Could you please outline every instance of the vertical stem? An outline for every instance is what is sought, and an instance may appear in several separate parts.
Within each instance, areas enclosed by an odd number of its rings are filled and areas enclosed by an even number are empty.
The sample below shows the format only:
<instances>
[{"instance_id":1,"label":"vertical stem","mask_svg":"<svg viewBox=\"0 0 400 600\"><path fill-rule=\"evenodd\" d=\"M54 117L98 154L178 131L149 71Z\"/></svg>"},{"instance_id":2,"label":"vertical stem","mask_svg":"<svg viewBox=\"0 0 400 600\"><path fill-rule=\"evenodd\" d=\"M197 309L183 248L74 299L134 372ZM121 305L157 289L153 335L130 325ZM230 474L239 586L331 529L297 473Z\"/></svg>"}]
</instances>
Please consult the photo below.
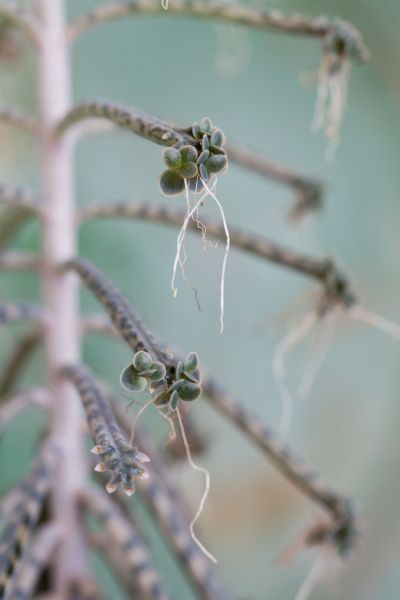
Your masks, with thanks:
<instances>
[{"instance_id":1,"label":"vertical stem","mask_svg":"<svg viewBox=\"0 0 400 600\"><path fill-rule=\"evenodd\" d=\"M52 508L55 519L61 522L65 528L66 535L58 551L55 569L55 580L57 597L64 598L68 595L67 589L70 582L86 575L86 553L76 502L77 493L85 478L85 464L82 435L80 430L81 410L79 399L69 383L60 379L59 370L62 365L78 362L79 352L77 295L76 283L73 274L58 272L58 266L75 255L76 241L74 218L74 198L72 178L72 141L67 135L56 138L54 134L54 125L70 107L70 70L68 50L65 40L65 27L64 0L39 0L42 25L38 60L41 152L41 169L43 204L42 231L43 268L42 291L44 308L50 317L45 336L45 346L48 380L52 396L52 432L62 444L63 452L54 487Z\"/></svg>"}]
</instances>

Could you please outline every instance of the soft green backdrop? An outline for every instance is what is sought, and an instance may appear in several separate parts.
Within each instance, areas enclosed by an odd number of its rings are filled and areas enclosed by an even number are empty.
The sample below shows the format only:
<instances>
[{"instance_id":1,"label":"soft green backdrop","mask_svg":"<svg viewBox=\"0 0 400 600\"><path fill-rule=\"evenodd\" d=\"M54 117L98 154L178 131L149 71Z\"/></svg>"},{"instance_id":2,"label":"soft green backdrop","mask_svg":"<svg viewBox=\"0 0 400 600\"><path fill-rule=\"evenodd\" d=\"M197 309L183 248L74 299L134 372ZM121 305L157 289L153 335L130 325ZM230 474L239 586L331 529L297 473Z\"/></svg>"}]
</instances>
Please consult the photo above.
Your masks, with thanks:
<instances>
[{"instance_id":1,"label":"soft green backdrop","mask_svg":"<svg viewBox=\"0 0 400 600\"><path fill-rule=\"evenodd\" d=\"M372 56L367 66L353 68L341 144L334 165L325 162L326 139L310 132L316 90L301 85L300 75L314 70L319 62L320 43L316 40L245 30L170 16L137 17L94 29L77 43L73 56L75 100L110 99L128 103L165 118L188 124L207 115L232 138L328 182L325 210L293 226L284 219L291 201L291 191L233 167L219 180L218 193L229 221L318 256L333 255L351 276L366 306L400 323L399 199L400 77L398 69L400 6L395 0L275 1L275 6L309 13L339 15L352 21L363 31ZM172 298L169 285L177 231L150 224L116 222L87 224L81 235L81 252L102 267L133 300L150 327L172 343L199 353L203 361L270 424L278 424L280 409L272 372L272 353L283 333L306 312L314 286L303 278L232 250L230 255L226 283L225 335L218 332L219 282L222 247L204 253L198 238L189 241L187 273L198 289L202 310L198 313L191 290L180 279L177 299ZM331 585L341 598L397 600L400 587L398 560L400 546L398 398L400 384L396 341L359 323L343 318L309 399L297 399L289 438L331 482L356 499L363 518L363 538L348 568ZM220 575L238 599L267 600L293 598L314 559L312 552L300 555L287 567L277 566L276 559L288 543L309 524L318 511L275 472L257 450L200 401L192 410L210 441L209 453L201 459L212 475L212 492L201 524L202 534L219 559ZM159 147L119 132L83 140L77 151L77 195L81 204L94 200L145 199L183 207L183 198L161 199L157 179L162 167ZM24 414L1 439L0 468L2 489L18 478L29 462L41 417ZM0 128L1 181L37 186L35 147L26 137L4 126ZM34 110L35 103L34 61L24 55L17 70L2 66L0 100ZM85 341L85 358L95 371L114 383L130 352L94 335ZM147 532L156 560L175 599L190 600L193 596L151 525ZM36 297L37 287L34 276L1 274L0 299ZM194 509L201 491L199 477L182 464L170 466ZM289 361L290 380L294 391L318 338L318 331ZM16 247L35 248L37 243L36 227L30 224L16 240ZM0 331L0 363L4 362L16 328ZM149 411L142 421L160 437L166 430L154 411ZM101 3L82 0L68 2L71 17ZM107 582L109 598L123 598L102 565L97 574ZM28 368L24 383L40 378L40 358ZM329 598L329 585L318 586L312 598ZM82 295L85 310L99 308L87 294ZM224 61L235 68L221 72Z\"/></svg>"}]
</instances>

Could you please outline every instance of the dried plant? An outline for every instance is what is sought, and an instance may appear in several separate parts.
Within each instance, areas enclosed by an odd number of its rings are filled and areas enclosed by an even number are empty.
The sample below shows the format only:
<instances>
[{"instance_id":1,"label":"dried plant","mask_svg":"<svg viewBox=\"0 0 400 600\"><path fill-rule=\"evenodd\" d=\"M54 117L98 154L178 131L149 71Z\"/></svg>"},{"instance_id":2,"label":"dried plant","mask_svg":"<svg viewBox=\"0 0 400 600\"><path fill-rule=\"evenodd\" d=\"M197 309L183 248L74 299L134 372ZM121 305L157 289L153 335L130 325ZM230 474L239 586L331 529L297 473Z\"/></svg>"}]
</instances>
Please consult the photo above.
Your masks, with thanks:
<instances>
[{"instance_id":1,"label":"dried plant","mask_svg":"<svg viewBox=\"0 0 400 600\"><path fill-rule=\"evenodd\" d=\"M287 186L295 192L290 217L296 220L322 205L323 184L233 143L206 117L193 124L177 125L116 102L88 102L72 104L70 57L72 43L90 28L137 14L165 14L223 21L234 25L322 39L322 53L316 123L337 140L351 61L363 63L369 55L360 34L353 26L339 19L315 18L218 0L170 0L138 0L105 4L67 24L63 0L38 0L24 3L0 2L0 59L11 59L16 51L12 45L24 35L37 59L38 116L25 115L13 107L0 107L0 122L22 129L38 140L41 189L36 193L0 185L0 270L36 271L42 290L42 306L21 302L0 304L0 326L12 321L28 321L29 329L4 363L0 375L0 430L5 428L14 415L32 405L40 406L49 417L39 453L25 479L6 492L0 503L0 598L31 598L41 580L41 590L58 598L100 598L102 593L89 566L90 551L100 552L131 598L160 599L172 597L152 560L135 511L136 495L127 500L137 489L198 597L219 600L230 595L219 583L213 557L193 532L209 489L209 473L195 462L204 449L204 439L195 443L196 423L187 412L190 403L203 397L255 444L293 485L324 511L327 518L302 536L301 544L329 548L342 558L349 554L357 540L357 522L351 501L332 489L281 436L248 411L244 401L238 400L201 366L195 349L183 354L160 341L143 322L133 306L95 265L77 255L77 230L88 220L118 218L154 221L180 228L172 284L178 267L184 272L186 235L189 230L207 239L227 241L221 279L221 326L223 322L225 267L230 245L315 280L322 290L313 314L313 325L338 309L362 319L362 312L346 278L331 261L303 254L227 224L216 190L217 177L236 165ZM158 181L164 195L182 194L186 199L186 211L133 202L92 204L81 210L75 207L72 156L77 135L89 134L93 118L162 146L164 167ZM80 336L91 330L117 337L133 351L131 363L122 366L114 380L131 396L146 390L149 396L132 425L123 406L106 385L80 361ZM206 486L196 517L191 521L181 494L160 451L136 421L143 409L151 405L169 422L171 439L177 437L180 450L169 455L187 456L190 464L204 475ZM38 346L44 346L46 386L21 393L16 390L22 369ZM10 240L29 218L39 221L42 251L36 255L7 250ZM97 299L109 317L80 318L77 305L77 276ZM205 198L212 198L221 210L222 225L198 214ZM92 451L100 460L95 466L97 487L90 483L90 455L85 446L88 433L93 440ZM284 378L282 363L285 354L297 341L289 338L278 357L278 376ZM100 527L95 527L86 514L94 516ZM44 571L51 571L51 578L40 579Z\"/></svg>"}]
</instances>

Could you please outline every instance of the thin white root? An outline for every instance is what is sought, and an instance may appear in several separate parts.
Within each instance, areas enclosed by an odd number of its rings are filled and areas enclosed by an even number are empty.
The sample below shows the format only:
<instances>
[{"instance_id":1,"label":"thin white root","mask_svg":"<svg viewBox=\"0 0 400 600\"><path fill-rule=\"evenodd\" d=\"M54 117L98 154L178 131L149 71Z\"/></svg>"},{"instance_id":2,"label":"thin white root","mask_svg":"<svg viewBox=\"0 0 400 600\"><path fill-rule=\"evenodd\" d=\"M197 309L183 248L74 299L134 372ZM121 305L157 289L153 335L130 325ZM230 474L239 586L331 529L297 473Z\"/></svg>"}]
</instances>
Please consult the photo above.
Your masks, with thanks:
<instances>
[{"instance_id":1,"label":"thin white root","mask_svg":"<svg viewBox=\"0 0 400 600\"><path fill-rule=\"evenodd\" d=\"M161 0L161 4L163 9L166 10L168 10L169 2L169 0Z\"/></svg>"},{"instance_id":2,"label":"thin white root","mask_svg":"<svg viewBox=\"0 0 400 600\"><path fill-rule=\"evenodd\" d=\"M171 416L164 412L160 409L158 409L159 414L168 422L169 426L169 431L168 438L166 443L166 447L167 446L171 443L176 440L176 430L174 421Z\"/></svg>"},{"instance_id":3,"label":"thin white root","mask_svg":"<svg viewBox=\"0 0 400 600\"><path fill-rule=\"evenodd\" d=\"M327 571L331 556L331 548L322 548L320 551L307 576L297 593L294 600L307 600L317 583L323 578Z\"/></svg>"},{"instance_id":4,"label":"thin white root","mask_svg":"<svg viewBox=\"0 0 400 600\"><path fill-rule=\"evenodd\" d=\"M208 196L208 192L205 192L196 203L193 208L187 211L185 218L177 238L177 250L174 261L173 267L173 271L171 281L171 288L175 298L177 294L176 279L178 264L182 267L182 260L181 255L184 247L184 243L186 238L186 233L189 221L193 214L197 211L199 207L207 196ZM187 183L185 179L185 188L188 192ZM187 202L188 205L188 199ZM190 202L189 205L190 208Z\"/></svg>"},{"instance_id":5,"label":"thin white root","mask_svg":"<svg viewBox=\"0 0 400 600\"><path fill-rule=\"evenodd\" d=\"M130 445L133 445L135 434L136 425L139 418L148 407L149 406L154 402L154 398L150 398L146 403L142 405L140 409L134 417L132 423L130 439L129 441Z\"/></svg>"},{"instance_id":6,"label":"thin white root","mask_svg":"<svg viewBox=\"0 0 400 600\"><path fill-rule=\"evenodd\" d=\"M337 328L338 320L338 312L332 308L332 312L325 317L324 322L324 326L312 357L304 373L298 389L299 398L305 399L310 393L320 370L332 345L333 339Z\"/></svg>"},{"instance_id":7,"label":"thin white root","mask_svg":"<svg viewBox=\"0 0 400 600\"><path fill-rule=\"evenodd\" d=\"M400 326L397 324L359 305L355 305L347 310L345 314L351 317L367 324L391 336L396 339L400 339Z\"/></svg>"},{"instance_id":8,"label":"thin white root","mask_svg":"<svg viewBox=\"0 0 400 600\"><path fill-rule=\"evenodd\" d=\"M313 131L324 130L329 140L326 155L327 160L332 161L339 142L339 133L343 120L347 97L347 91L351 70L351 60L347 57L340 57L329 52L325 52L322 57L318 74L318 88L316 101L315 114L312 126Z\"/></svg>"},{"instance_id":9,"label":"thin white root","mask_svg":"<svg viewBox=\"0 0 400 600\"><path fill-rule=\"evenodd\" d=\"M287 434L289 430L293 412L293 399L286 382L285 367L285 363L290 353L306 336L312 329L318 320L318 316L317 312L313 310L306 314L297 327L288 333L278 344L275 350L273 358L273 371L276 385L281 401L282 409L281 420L279 426L279 432L283 435Z\"/></svg>"},{"instance_id":10,"label":"thin white root","mask_svg":"<svg viewBox=\"0 0 400 600\"><path fill-rule=\"evenodd\" d=\"M190 533L193 540L200 549L213 563L217 564L217 560L204 546L197 537L194 531L194 525L203 512L210 488L210 475L207 469L201 467L194 462L191 453L179 408L177 408L176 412L183 441L188 461L191 467L195 470L203 474L205 478L205 488L196 514L190 524Z\"/></svg>"},{"instance_id":11,"label":"thin white root","mask_svg":"<svg viewBox=\"0 0 400 600\"><path fill-rule=\"evenodd\" d=\"M225 278L227 261L230 247L230 236L228 227L223 209L221 204L216 196L210 188L209 188L204 180L202 180L204 186L206 190L210 196L215 202L220 212L226 237L225 252L223 260L221 275L220 292L220 322L221 326L220 333L223 334L224 324L224 306L225 302L224 298L225 294Z\"/></svg>"}]
</instances>

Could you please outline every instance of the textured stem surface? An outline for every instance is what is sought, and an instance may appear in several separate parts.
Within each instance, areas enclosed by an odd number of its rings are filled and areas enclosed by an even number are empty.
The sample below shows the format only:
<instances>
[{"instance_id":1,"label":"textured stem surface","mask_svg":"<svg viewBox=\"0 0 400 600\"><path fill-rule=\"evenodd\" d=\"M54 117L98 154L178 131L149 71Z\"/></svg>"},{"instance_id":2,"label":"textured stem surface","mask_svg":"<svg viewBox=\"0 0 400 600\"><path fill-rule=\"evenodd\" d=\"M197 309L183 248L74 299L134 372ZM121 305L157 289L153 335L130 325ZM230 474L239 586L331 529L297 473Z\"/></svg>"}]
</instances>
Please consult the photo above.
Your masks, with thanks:
<instances>
[{"instance_id":1,"label":"textured stem surface","mask_svg":"<svg viewBox=\"0 0 400 600\"><path fill-rule=\"evenodd\" d=\"M49 315L49 323L45 333L45 350L50 391L53 399L52 414L52 431L65 450L58 470L53 492L52 508L55 520L65 524L68 535L58 551L55 566L56 597L65 598L72 580L87 579L86 548L76 504L77 490L82 488L86 474L82 435L78 425L82 417L80 401L70 383L60 378L59 371L62 365L78 363L79 357L77 306L77 286L73 275L58 270L60 264L76 253L76 245L73 213L74 207L71 158L72 144L68 135L58 139L54 135L54 127L70 107L70 69L68 51L65 41L65 27L64 0L39 0L38 4L42 27L41 42L39 52L39 91L41 167L43 210L42 224L43 276L42 298L44 306Z\"/></svg>"}]
</instances>

